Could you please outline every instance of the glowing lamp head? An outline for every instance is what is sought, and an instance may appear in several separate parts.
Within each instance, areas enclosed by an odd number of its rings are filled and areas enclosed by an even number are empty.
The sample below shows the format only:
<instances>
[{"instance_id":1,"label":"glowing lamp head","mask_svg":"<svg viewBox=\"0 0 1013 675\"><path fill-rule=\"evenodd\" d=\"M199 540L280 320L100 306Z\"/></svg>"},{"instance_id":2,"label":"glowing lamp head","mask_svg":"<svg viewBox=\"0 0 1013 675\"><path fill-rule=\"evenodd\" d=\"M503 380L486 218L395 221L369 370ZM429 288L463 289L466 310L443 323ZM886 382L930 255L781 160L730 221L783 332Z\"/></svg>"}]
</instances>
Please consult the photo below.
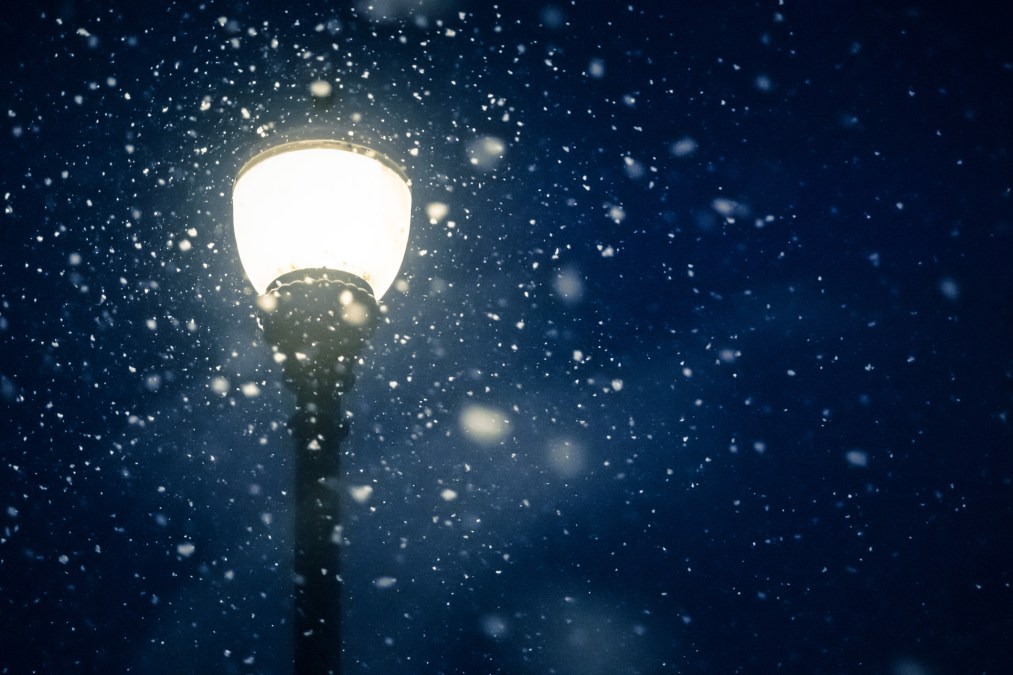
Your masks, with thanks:
<instances>
[{"instance_id":1,"label":"glowing lamp head","mask_svg":"<svg viewBox=\"0 0 1013 675\"><path fill-rule=\"evenodd\" d=\"M233 187L234 226L239 256L249 279L259 294L264 294L276 279L299 270L328 269L351 274L366 281L378 300L394 282L407 249L411 207L410 183L401 169L389 158L368 148L340 141L315 140L287 143L258 154L241 169Z\"/></svg>"}]
</instances>

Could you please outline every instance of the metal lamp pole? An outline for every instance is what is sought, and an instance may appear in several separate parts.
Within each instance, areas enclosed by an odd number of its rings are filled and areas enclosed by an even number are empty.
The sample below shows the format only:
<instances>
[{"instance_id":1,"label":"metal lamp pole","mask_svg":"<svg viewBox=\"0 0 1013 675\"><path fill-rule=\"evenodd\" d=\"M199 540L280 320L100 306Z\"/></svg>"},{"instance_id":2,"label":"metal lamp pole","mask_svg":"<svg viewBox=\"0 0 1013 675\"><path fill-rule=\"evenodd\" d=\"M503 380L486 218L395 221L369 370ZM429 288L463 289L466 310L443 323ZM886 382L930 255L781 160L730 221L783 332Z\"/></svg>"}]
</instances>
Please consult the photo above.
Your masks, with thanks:
<instances>
[{"instance_id":1,"label":"metal lamp pole","mask_svg":"<svg viewBox=\"0 0 1013 675\"><path fill-rule=\"evenodd\" d=\"M341 414L340 397L354 385L353 366L375 326L378 305L367 285L352 275L331 270L301 270L279 278L267 292L275 301L273 311L263 313L261 318L267 340L282 358L286 386L296 395L296 408L287 425L295 442L295 480L294 659L296 675L340 674L341 670L340 596L340 545L343 537L340 516L340 443L349 431Z\"/></svg>"}]
</instances>

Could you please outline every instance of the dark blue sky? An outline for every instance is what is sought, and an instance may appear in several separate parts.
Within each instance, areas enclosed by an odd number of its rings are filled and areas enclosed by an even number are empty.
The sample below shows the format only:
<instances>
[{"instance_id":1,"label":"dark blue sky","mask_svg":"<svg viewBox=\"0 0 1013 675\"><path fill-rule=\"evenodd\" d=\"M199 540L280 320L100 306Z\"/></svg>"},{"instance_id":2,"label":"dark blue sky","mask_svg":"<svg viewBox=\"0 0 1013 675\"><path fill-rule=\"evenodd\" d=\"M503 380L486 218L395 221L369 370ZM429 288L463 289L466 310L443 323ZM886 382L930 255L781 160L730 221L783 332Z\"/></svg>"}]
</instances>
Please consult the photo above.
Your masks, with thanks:
<instances>
[{"instance_id":1,"label":"dark blue sky","mask_svg":"<svg viewBox=\"0 0 1013 675\"><path fill-rule=\"evenodd\" d=\"M385 148L408 167L415 206L409 252L346 408L353 414L346 450L345 662L348 673L1004 673L1013 623L1013 437L1013 245L1013 36L1008 17L979 8L838 3L387 2L335 9L323 3L223 3L105 6L68 2L17 10L0 23L2 245L0 264L0 672L284 673L291 658L291 453L284 423L293 405L256 323L255 294L244 277L232 240L230 190L235 171L257 149L298 136L348 137ZM313 82L330 83L332 96L313 97Z\"/></svg>"}]
</instances>

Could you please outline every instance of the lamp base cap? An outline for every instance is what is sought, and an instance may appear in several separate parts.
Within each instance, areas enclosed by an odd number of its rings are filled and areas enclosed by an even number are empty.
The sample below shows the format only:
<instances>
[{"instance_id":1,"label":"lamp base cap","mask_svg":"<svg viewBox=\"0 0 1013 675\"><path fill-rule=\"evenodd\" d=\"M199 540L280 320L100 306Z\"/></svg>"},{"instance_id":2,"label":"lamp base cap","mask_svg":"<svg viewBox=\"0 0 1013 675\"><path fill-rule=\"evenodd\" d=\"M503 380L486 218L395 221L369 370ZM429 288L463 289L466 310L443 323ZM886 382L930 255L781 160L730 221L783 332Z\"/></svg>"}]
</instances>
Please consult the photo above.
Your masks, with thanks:
<instances>
[{"instance_id":1,"label":"lamp base cap","mask_svg":"<svg viewBox=\"0 0 1013 675\"><path fill-rule=\"evenodd\" d=\"M374 331L379 313L379 306L367 283L355 275L331 269L306 269L289 273L272 282L261 304L263 311L260 320L267 340L281 357L285 371L287 385L301 395L332 395L335 388L341 391L350 388L352 381L351 368Z\"/></svg>"}]
</instances>

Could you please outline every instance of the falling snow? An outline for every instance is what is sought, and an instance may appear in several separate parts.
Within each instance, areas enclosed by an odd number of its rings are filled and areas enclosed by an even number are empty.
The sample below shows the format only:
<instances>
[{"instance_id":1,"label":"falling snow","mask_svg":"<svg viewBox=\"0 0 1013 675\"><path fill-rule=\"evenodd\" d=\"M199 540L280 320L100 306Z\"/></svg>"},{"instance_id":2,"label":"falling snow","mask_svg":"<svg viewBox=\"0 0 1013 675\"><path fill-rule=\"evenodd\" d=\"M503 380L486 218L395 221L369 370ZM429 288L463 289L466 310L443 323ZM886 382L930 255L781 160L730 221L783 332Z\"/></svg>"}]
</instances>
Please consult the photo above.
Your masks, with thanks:
<instances>
[{"instance_id":1,"label":"falling snow","mask_svg":"<svg viewBox=\"0 0 1013 675\"><path fill-rule=\"evenodd\" d=\"M377 148L405 169L413 193L408 252L380 308L376 333L351 368L355 385L342 396L341 477L317 485L342 503L328 541L340 546L344 660L349 672L528 673L1005 672L1013 620L1013 555L1005 537L1013 510L1011 189L1013 34L1000 12L928 3L839 10L816 3L701 4L374 0L308 3L109 5L29 2L6 18L0 138L5 142L0 259L0 404L4 409L0 504L0 672L215 672L289 673L296 469L288 420L299 401L285 386L285 368L314 356L271 351L260 324L278 305L249 286L232 231L231 193L237 170L256 152L291 139L334 138ZM350 325L366 321L366 308L349 297L334 307Z\"/></svg>"}]
</instances>

